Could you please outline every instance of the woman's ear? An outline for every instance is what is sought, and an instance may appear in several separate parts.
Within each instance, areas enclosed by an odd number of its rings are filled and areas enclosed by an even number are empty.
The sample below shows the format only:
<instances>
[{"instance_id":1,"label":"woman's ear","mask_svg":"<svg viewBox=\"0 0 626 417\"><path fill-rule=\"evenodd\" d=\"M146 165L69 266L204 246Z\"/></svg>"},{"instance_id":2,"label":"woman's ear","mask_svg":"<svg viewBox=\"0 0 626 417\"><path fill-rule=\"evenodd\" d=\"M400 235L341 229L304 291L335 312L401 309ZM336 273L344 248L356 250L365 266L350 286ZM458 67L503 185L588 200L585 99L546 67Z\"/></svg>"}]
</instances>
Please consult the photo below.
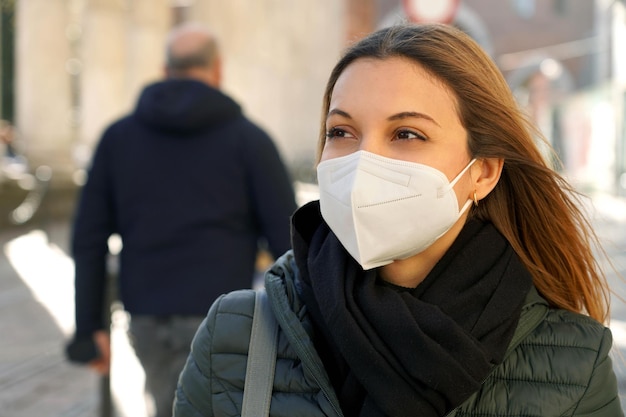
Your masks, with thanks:
<instances>
[{"instance_id":1,"label":"woman's ear","mask_svg":"<svg viewBox=\"0 0 626 417\"><path fill-rule=\"evenodd\" d=\"M502 158L482 158L477 160L471 168L471 175L474 182L474 186L476 195L472 195L468 198L473 199L480 200L484 198L491 192L498 182L502 172L504 161Z\"/></svg>"}]
</instances>

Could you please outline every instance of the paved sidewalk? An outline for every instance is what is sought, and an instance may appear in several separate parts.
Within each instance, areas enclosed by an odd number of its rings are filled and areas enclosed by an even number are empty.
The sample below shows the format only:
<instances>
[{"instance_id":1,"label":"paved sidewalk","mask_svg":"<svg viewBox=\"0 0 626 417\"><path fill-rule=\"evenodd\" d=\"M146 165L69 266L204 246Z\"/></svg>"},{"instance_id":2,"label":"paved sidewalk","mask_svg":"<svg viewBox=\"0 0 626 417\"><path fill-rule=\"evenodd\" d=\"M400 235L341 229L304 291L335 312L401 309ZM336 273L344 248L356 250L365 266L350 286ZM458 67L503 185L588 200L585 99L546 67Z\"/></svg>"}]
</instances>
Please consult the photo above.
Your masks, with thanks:
<instances>
[{"instance_id":1,"label":"paved sidewalk","mask_svg":"<svg viewBox=\"0 0 626 417\"><path fill-rule=\"evenodd\" d=\"M8 259L6 253L7 244L26 232L25 228L0 232L0 297L0 388L0 414L7 417L64 416L96 416L99 405L97 394L99 381L95 376L67 363L63 355L62 345L65 338L63 330L30 286L22 280ZM46 260L32 252L23 255L30 265L44 267ZM50 268L42 279L46 285L56 287L55 282L58 278L58 272ZM60 293L52 295L59 300L74 297L58 288Z\"/></svg>"},{"instance_id":2,"label":"paved sidewalk","mask_svg":"<svg viewBox=\"0 0 626 417\"><path fill-rule=\"evenodd\" d=\"M68 363L65 359L63 350L66 340L73 332L73 267L67 251L69 226L64 221L0 231L0 335L0 417L101 417L103 413L100 392L106 386L105 381L86 368ZM126 316L121 312L114 312L112 337L113 361L111 378L113 409L111 417L146 417L146 411L142 396L143 376L125 337Z\"/></svg>"}]
</instances>

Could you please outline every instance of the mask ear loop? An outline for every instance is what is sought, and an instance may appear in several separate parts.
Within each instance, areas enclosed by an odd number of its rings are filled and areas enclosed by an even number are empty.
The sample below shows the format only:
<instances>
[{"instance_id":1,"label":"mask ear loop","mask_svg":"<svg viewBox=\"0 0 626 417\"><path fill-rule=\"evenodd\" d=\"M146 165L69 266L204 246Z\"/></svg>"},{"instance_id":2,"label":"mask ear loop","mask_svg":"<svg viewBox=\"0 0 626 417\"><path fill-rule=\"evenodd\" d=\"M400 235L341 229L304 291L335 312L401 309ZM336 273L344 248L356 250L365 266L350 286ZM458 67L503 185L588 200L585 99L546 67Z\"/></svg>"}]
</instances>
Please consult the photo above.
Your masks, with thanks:
<instances>
[{"instance_id":1,"label":"mask ear loop","mask_svg":"<svg viewBox=\"0 0 626 417\"><path fill-rule=\"evenodd\" d=\"M453 188L454 186L473 164L476 160L476 158L473 158L468 164L446 187L442 187L438 192L438 197L440 198Z\"/></svg>"}]
</instances>

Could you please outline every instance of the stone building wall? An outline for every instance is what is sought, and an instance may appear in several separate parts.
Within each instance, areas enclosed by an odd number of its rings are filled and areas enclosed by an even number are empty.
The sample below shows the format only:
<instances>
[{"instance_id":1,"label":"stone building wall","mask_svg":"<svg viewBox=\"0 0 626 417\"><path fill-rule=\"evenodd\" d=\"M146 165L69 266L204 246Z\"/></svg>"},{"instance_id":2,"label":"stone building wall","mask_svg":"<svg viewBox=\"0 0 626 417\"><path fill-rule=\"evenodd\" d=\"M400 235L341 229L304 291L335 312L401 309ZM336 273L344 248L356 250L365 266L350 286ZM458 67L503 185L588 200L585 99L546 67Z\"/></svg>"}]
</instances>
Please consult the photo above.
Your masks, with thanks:
<instances>
[{"instance_id":1,"label":"stone building wall","mask_svg":"<svg viewBox=\"0 0 626 417\"><path fill-rule=\"evenodd\" d=\"M107 125L133 109L141 89L146 85L161 78L164 59L164 41L168 31L174 23L186 20L204 22L213 28L221 39L224 58L224 90L240 103L247 116L266 129L276 142L295 179L314 181L314 164L323 90L330 70L350 37L367 29L377 0L317 0L313 2L286 0L179 1L169 0L21 0L16 2L15 83L15 124L24 144L23 148L33 174L38 166L47 165L52 174L38 213L49 217L72 214L75 204L75 198L96 144ZM2 193L4 204L0 214L5 221L5 212L22 204L30 192L13 183L4 183ZM357 14L354 7L367 9Z\"/></svg>"},{"instance_id":2,"label":"stone building wall","mask_svg":"<svg viewBox=\"0 0 626 417\"><path fill-rule=\"evenodd\" d=\"M224 89L241 103L247 115L266 129L276 141L286 162L298 173L312 169L318 135L322 95L329 72L345 45L346 26L342 17L344 13L344 3L336 0L318 0L314 2L304 2L289 0L234 0L226 2L196 1L190 11L190 19L208 23L220 37L224 56Z\"/></svg>"},{"instance_id":3,"label":"stone building wall","mask_svg":"<svg viewBox=\"0 0 626 417\"><path fill-rule=\"evenodd\" d=\"M109 123L132 109L143 86L162 77L165 36L172 24L182 19L208 23L220 36L224 57L224 89L240 103L248 116L266 129L276 141L287 164L299 173L301 166L311 170L318 134L322 93L327 76L345 43L348 29L343 18L345 1L321 0L314 2L295 2L291 0L187 1L184 13L170 0L22 0L17 3L16 94L17 126L28 144L28 156L33 166L44 164L52 167L57 182L73 181L75 172L88 165L93 149L103 130Z\"/></svg>"}]
</instances>

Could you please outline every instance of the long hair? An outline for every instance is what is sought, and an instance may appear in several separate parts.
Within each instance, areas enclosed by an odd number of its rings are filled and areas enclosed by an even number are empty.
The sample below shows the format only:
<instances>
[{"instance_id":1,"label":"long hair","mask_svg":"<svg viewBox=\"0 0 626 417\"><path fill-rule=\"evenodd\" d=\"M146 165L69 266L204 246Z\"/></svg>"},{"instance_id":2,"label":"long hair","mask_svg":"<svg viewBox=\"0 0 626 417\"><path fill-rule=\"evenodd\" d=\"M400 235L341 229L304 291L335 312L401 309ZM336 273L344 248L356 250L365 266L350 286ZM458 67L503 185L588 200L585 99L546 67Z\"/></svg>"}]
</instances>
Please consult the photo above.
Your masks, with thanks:
<instances>
[{"instance_id":1,"label":"long hair","mask_svg":"<svg viewBox=\"0 0 626 417\"><path fill-rule=\"evenodd\" d=\"M491 193L472 209L470 216L491 222L504 235L532 275L536 288L552 306L586 314L603 323L608 319L610 294L607 281L594 256L593 248L600 248L598 239L580 207L580 196L556 171L549 167L534 140L541 135L520 109L500 71L478 44L463 32L451 26L435 24L420 25L404 24L376 31L348 48L331 73L324 96L318 155L318 160L324 145L325 133L324 121L328 112L332 93L337 80L346 67L359 58L384 59L390 57L401 57L413 60L450 88L456 97L460 121L468 133L468 147L472 158L502 158L504 162L501 178Z\"/></svg>"}]
</instances>

